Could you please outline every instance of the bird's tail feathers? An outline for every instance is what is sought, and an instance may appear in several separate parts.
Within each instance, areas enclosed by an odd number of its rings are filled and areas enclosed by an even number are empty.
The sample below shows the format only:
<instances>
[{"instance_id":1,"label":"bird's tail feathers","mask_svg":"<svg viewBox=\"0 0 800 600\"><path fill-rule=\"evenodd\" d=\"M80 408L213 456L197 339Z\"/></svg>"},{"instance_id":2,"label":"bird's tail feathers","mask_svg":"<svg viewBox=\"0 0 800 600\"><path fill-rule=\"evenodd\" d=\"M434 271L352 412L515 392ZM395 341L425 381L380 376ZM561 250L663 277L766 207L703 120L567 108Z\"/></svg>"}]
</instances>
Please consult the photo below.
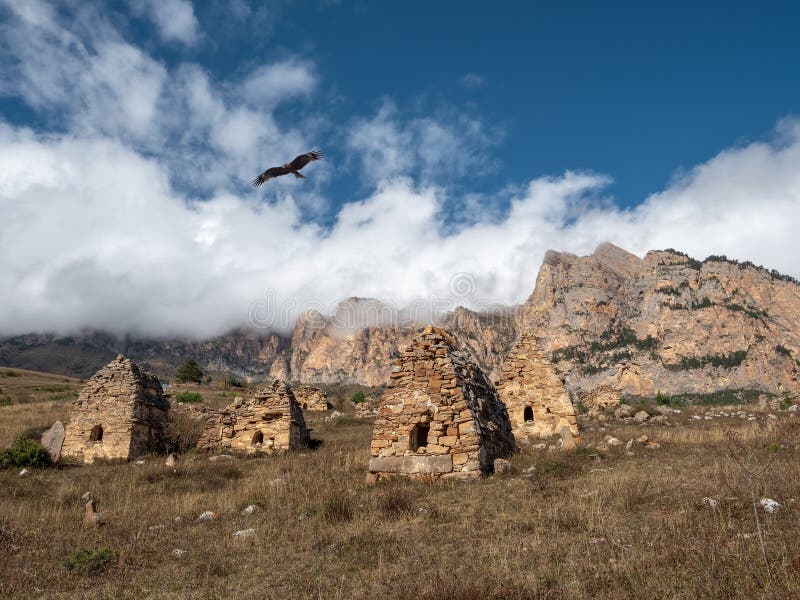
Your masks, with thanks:
<instances>
[{"instance_id":1,"label":"bird's tail feathers","mask_svg":"<svg viewBox=\"0 0 800 600\"><path fill-rule=\"evenodd\" d=\"M304 178L306 177L299 172L297 171L292 171L292 173L295 177L300 178Z\"/></svg>"}]
</instances>

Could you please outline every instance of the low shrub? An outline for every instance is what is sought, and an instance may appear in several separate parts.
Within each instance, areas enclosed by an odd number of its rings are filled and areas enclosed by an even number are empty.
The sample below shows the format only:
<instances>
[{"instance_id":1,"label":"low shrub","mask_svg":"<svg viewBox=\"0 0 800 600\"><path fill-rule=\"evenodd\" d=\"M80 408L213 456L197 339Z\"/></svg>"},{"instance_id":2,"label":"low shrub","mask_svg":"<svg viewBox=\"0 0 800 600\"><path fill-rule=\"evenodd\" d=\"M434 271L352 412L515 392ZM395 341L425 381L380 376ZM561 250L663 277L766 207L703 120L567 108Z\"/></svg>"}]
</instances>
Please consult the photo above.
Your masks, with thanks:
<instances>
[{"instance_id":1,"label":"low shrub","mask_svg":"<svg viewBox=\"0 0 800 600\"><path fill-rule=\"evenodd\" d=\"M0 396L0 406L10 406L14 403L13 402L10 396L4 395L5 396Z\"/></svg>"},{"instance_id":2,"label":"low shrub","mask_svg":"<svg viewBox=\"0 0 800 600\"><path fill-rule=\"evenodd\" d=\"M365 394L363 391L359 390L354 393L351 397L351 402L355 404L359 404L365 402L366 398Z\"/></svg>"},{"instance_id":3,"label":"low shrub","mask_svg":"<svg viewBox=\"0 0 800 600\"><path fill-rule=\"evenodd\" d=\"M236 377L236 375L232 373L227 375L225 381L225 385L228 387L240 388L244 387L244 383Z\"/></svg>"},{"instance_id":4,"label":"low shrub","mask_svg":"<svg viewBox=\"0 0 800 600\"><path fill-rule=\"evenodd\" d=\"M93 575L104 571L115 557L115 553L111 549L105 548L100 548L95 550L88 549L76 550L64 561L64 565L68 570L87 575Z\"/></svg>"},{"instance_id":5,"label":"low shrub","mask_svg":"<svg viewBox=\"0 0 800 600\"><path fill-rule=\"evenodd\" d=\"M173 453L182 454L195 447L196 447L204 429L204 425L203 421L188 414L184 411L173 410L171 412L170 419L165 429L164 436L165 451Z\"/></svg>"},{"instance_id":6,"label":"low shrub","mask_svg":"<svg viewBox=\"0 0 800 600\"><path fill-rule=\"evenodd\" d=\"M49 465L51 461L47 450L40 444L30 439L23 435L17 438L11 446L0 453L0 468L21 467L40 467Z\"/></svg>"},{"instance_id":7,"label":"low shrub","mask_svg":"<svg viewBox=\"0 0 800 600\"><path fill-rule=\"evenodd\" d=\"M200 393L188 391L180 393L175 397L175 401L179 403L199 403L203 402L203 397Z\"/></svg>"}]
</instances>

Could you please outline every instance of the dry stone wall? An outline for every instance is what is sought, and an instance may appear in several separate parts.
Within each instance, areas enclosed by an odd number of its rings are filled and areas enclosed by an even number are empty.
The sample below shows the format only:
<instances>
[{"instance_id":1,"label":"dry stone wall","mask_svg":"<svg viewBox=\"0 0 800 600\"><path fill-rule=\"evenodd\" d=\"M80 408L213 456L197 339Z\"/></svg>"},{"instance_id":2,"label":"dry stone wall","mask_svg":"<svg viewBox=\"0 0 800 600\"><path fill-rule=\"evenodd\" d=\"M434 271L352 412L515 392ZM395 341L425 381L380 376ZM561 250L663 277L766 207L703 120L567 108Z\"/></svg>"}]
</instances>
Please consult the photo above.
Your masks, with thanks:
<instances>
[{"instance_id":1,"label":"dry stone wall","mask_svg":"<svg viewBox=\"0 0 800 600\"><path fill-rule=\"evenodd\" d=\"M563 426L567 427L573 435L578 435L578 429L575 411L564 383L546 354L532 334L527 333L520 338L512 348L503 365L501 378L497 387L500 398L506 406L515 436L518 440L529 437L544 437L560 433Z\"/></svg>"},{"instance_id":2,"label":"dry stone wall","mask_svg":"<svg viewBox=\"0 0 800 600\"><path fill-rule=\"evenodd\" d=\"M291 388L296 400L304 411L327 411L330 407L328 401L327 394L323 391L315 387L309 386L297 386Z\"/></svg>"},{"instance_id":3,"label":"dry stone wall","mask_svg":"<svg viewBox=\"0 0 800 600\"><path fill-rule=\"evenodd\" d=\"M61 457L76 462L91 463L98 459L113 460L129 460L149 451L157 451L162 448L164 432L169 416L169 403L163 393L162 387L157 377L144 371L129 359L119 355L114 360L95 374L83 387L78 397L73 404L72 414L66 428Z\"/></svg>"},{"instance_id":4,"label":"dry stone wall","mask_svg":"<svg viewBox=\"0 0 800 600\"><path fill-rule=\"evenodd\" d=\"M510 456L516 448L506 408L500 401L494 387L484 374L455 343L447 333L431 325L413 339L400 358L378 409L371 446L368 481L373 482L398 476L429 479L472 478L493 472L494 459Z\"/></svg>"},{"instance_id":5,"label":"dry stone wall","mask_svg":"<svg viewBox=\"0 0 800 600\"><path fill-rule=\"evenodd\" d=\"M239 399L224 409L217 411L207 411L203 414L206 421L203 433L198 443L198 447L212 450L231 450L246 453L257 453L270 454L307 447L309 440L309 431L306 427L303 412L294 395L284 382L276 380L255 393L253 397L246 400Z\"/></svg>"}]
</instances>

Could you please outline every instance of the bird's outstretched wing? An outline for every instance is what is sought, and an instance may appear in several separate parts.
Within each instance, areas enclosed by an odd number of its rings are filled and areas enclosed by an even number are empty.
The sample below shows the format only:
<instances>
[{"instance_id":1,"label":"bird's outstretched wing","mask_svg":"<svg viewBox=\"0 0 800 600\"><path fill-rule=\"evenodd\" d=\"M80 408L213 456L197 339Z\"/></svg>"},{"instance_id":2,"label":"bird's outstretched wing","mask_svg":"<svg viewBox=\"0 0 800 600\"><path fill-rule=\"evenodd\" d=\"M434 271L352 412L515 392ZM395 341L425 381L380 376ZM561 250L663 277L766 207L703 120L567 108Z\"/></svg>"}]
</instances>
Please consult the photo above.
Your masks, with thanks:
<instances>
[{"instance_id":1,"label":"bird's outstretched wing","mask_svg":"<svg viewBox=\"0 0 800 600\"><path fill-rule=\"evenodd\" d=\"M318 160L324 157L323 152L315 150L308 153L302 154L293 159L289 164L292 170L299 170L306 166L310 162Z\"/></svg>"},{"instance_id":2,"label":"bird's outstretched wing","mask_svg":"<svg viewBox=\"0 0 800 600\"><path fill-rule=\"evenodd\" d=\"M273 167L266 170L251 182L253 186L258 187L266 181L273 178L287 174L291 171L285 167L281 166L282 167Z\"/></svg>"}]
</instances>

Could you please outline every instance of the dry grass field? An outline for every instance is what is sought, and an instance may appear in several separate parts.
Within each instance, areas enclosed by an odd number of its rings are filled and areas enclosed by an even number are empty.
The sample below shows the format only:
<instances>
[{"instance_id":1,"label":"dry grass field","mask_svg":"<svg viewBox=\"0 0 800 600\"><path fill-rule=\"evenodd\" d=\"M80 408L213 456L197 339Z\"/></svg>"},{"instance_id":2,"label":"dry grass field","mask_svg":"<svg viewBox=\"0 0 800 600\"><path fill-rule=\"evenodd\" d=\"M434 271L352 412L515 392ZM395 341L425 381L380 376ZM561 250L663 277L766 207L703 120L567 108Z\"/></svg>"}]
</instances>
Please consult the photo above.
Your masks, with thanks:
<instances>
[{"instance_id":1,"label":"dry grass field","mask_svg":"<svg viewBox=\"0 0 800 600\"><path fill-rule=\"evenodd\" d=\"M794 417L783 411L779 418L690 420L691 408L671 427L583 419L584 432L578 452L543 451L527 446L512 460L515 471L473 483L424 484L399 481L374 487L364 485L372 423L349 418L331 424L320 415L311 417L314 438L323 442L317 449L282 456L211 461L202 453L184 454L175 469L164 467L164 457L146 456L145 463L37 469L21 478L16 470L0 471L0 598L381 598L459 599L510 598L800 598L800 455ZM22 430L44 427L68 414L68 400L46 401L0 407L0 444L6 445ZM662 446L653 450L635 442L627 453L624 444L598 454L593 449L609 433L625 442L645 434ZM98 528L82 528L85 492L92 493L105 524ZM784 507L773 513L753 509L752 495L777 499ZM197 521L203 511L216 511L218 519ZM254 534L235 538L234 532L252 529ZM250 516L241 513L249 504L258 507ZM702 502L705 497L719 502L714 508ZM743 474L755 473L751 484Z\"/></svg>"}]
</instances>

